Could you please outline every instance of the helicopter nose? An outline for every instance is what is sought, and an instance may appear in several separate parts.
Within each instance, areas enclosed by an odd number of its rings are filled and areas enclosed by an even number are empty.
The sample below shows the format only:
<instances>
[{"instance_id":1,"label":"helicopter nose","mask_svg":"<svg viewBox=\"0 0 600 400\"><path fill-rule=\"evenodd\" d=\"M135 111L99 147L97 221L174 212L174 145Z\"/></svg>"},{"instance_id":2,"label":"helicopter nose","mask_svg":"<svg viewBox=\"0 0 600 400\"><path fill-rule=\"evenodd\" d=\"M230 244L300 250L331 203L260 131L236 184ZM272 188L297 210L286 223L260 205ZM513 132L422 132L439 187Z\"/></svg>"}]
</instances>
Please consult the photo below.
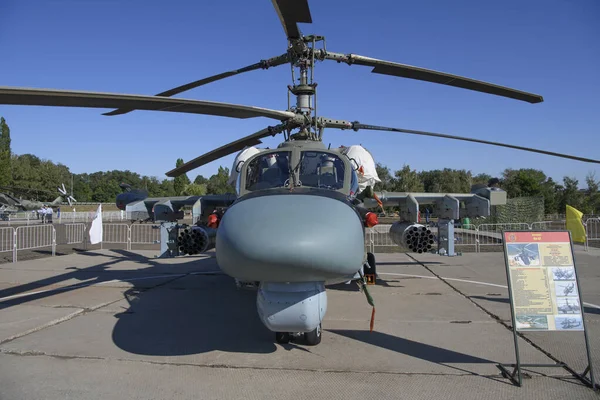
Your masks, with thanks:
<instances>
[{"instance_id":1,"label":"helicopter nose","mask_svg":"<svg viewBox=\"0 0 600 400\"><path fill-rule=\"evenodd\" d=\"M361 268L364 258L364 231L359 215L347 204L339 200L323 196L296 194L273 194L242 200L230 207L224 215L217 232L216 245L217 262L222 270L229 275L243 281L294 282L344 280L353 275Z\"/></svg>"}]
</instances>

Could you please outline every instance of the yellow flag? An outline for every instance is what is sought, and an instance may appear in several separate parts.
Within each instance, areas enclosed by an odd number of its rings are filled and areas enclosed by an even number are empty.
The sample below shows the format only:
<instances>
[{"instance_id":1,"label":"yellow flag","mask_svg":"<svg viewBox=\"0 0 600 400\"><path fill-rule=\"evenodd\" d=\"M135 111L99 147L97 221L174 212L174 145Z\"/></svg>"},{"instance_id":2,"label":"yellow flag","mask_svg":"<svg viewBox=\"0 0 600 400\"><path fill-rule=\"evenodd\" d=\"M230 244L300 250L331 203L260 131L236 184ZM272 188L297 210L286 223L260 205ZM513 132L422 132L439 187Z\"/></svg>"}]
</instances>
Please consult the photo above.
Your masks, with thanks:
<instances>
[{"instance_id":1,"label":"yellow flag","mask_svg":"<svg viewBox=\"0 0 600 400\"><path fill-rule=\"evenodd\" d=\"M566 226L567 230L571 231L572 241L575 242L585 243L586 239L586 235L585 228L582 222L583 213L572 207L566 204Z\"/></svg>"}]
</instances>

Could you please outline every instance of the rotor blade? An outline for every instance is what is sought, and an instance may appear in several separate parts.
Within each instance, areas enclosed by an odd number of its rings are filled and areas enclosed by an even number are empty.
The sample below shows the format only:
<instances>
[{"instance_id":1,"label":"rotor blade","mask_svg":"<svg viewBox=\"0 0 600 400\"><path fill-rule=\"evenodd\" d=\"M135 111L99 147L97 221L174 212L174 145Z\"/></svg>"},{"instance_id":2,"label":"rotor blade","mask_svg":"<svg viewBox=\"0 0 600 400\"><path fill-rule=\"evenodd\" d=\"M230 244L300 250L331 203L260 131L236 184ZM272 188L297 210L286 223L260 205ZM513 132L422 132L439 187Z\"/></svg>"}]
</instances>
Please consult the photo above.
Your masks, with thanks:
<instances>
[{"instance_id":1,"label":"rotor blade","mask_svg":"<svg viewBox=\"0 0 600 400\"><path fill-rule=\"evenodd\" d=\"M245 147L262 143L259 139L269 136L273 136L281 132L286 128L286 124L280 124L273 127L269 127L218 148L202 155L166 173L167 176L172 177L176 177L215 160L241 150Z\"/></svg>"},{"instance_id":2,"label":"rotor blade","mask_svg":"<svg viewBox=\"0 0 600 400\"><path fill-rule=\"evenodd\" d=\"M245 67L239 69L226 72L182 85L177 87L160 93L155 96L171 97L172 96L218 80L233 76L242 73L247 72L261 68L266 69L270 67L279 66L289 61L288 55L287 53L267 60L262 60L258 63ZM103 115L110 116L125 114L134 110L132 109L118 109L103 114Z\"/></svg>"},{"instance_id":3,"label":"rotor blade","mask_svg":"<svg viewBox=\"0 0 600 400\"><path fill-rule=\"evenodd\" d=\"M587 158L552 152L544 150L535 149L507 144L476 139L450 135L444 134L421 131L403 129L361 124L357 122L351 122L339 120L324 119L325 127L330 127L342 129L352 129L356 131L360 129L397 132L428 136L444 138L479 143L515 149L569 159L586 162L600 164L600 160L596 160Z\"/></svg>"},{"instance_id":4,"label":"rotor blade","mask_svg":"<svg viewBox=\"0 0 600 400\"><path fill-rule=\"evenodd\" d=\"M77 91L5 87L0 87L0 104L74 107L93 108L127 108L145 110L189 113L221 116L244 119L258 117L266 117L278 120L283 120L294 117L294 113L286 111L281 111L249 106L207 101L150 96Z\"/></svg>"},{"instance_id":5,"label":"rotor blade","mask_svg":"<svg viewBox=\"0 0 600 400\"><path fill-rule=\"evenodd\" d=\"M312 23L312 20L307 0L272 0L273 5L278 15L284 29L286 36L290 39L299 39L301 35L297 23Z\"/></svg>"},{"instance_id":6,"label":"rotor blade","mask_svg":"<svg viewBox=\"0 0 600 400\"><path fill-rule=\"evenodd\" d=\"M376 59L353 54L346 54L326 52L325 57L327 59L348 63L350 65L355 64L373 67L372 73L376 73L425 81L442 84L465 89L506 97L531 103L538 103L543 102L543 97L539 95L525 92L485 82L446 73L436 71L413 66Z\"/></svg>"}]
</instances>

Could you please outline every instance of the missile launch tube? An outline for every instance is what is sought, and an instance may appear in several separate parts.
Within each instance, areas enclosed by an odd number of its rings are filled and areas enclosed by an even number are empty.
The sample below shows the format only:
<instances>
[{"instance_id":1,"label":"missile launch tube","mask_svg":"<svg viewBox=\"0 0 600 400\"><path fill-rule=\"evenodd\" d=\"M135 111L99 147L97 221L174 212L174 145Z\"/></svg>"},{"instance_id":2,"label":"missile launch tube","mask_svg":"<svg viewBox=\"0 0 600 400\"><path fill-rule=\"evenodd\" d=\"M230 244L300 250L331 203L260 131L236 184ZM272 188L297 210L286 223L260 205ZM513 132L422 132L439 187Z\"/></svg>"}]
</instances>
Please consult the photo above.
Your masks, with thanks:
<instances>
[{"instance_id":1,"label":"missile launch tube","mask_svg":"<svg viewBox=\"0 0 600 400\"><path fill-rule=\"evenodd\" d=\"M216 243L216 236L217 230L215 229L203 226L193 226L187 228L180 232L177 243L181 255L187 254L191 255L205 252L215 247Z\"/></svg>"},{"instance_id":2,"label":"missile launch tube","mask_svg":"<svg viewBox=\"0 0 600 400\"><path fill-rule=\"evenodd\" d=\"M434 236L430 229L424 225L407 222L403 222L396 222L390 227L389 234L392 241L399 246L403 248L407 248L410 251L421 253L430 251L434 243Z\"/></svg>"},{"instance_id":3,"label":"missile launch tube","mask_svg":"<svg viewBox=\"0 0 600 400\"><path fill-rule=\"evenodd\" d=\"M196 245L199 251L197 252L202 253L214 248L216 244L217 229L215 229L203 226L192 226L192 232L197 233L195 240Z\"/></svg>"}]
</instances>

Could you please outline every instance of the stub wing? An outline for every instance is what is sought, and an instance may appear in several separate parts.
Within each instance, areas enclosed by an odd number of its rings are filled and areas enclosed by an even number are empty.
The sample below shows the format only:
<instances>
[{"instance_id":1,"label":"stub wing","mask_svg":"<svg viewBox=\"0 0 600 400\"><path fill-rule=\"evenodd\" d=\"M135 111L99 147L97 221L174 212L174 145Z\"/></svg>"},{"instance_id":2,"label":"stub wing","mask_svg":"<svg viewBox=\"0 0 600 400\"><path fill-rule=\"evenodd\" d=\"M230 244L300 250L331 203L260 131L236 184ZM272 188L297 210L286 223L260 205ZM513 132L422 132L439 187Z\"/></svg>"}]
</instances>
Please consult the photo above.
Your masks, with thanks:
<instances>
[{"instance_id":1,"label":"stub wing","mask_svg":"<svg viewBox=\"0 0 600 400\"><path fill-rule=\"evenodd\" d=\"M506 204L506 192L500 189L494 188L482 188L472 193L429 193L407 192L374 192L384 207L400 207L400 216L403 220L417 223L419 220L419 206L424 204L436 206L436 213L440 218L453 219L458 219L464 217L486 217L490 216L491 206ZM376 208L379 204L375 198L368 198L363 201L366 208ZM460 207L462 203L465 207Z\"/></svg>"},{"instance_id":2,"label":"stub wing","mask_svg":"<svg viewBox=\"0 0 600 400\"><path fill-rule=\"evenodd\" d=\"M222 195L186 196L151 198L147 198L137 202L131 203L126 206L127 218L134 220L151 220L155 222L174 222L185 218L181 209L185 206L192 206L192 217L194 221L202 215L207 209L209 213L218 207L229 207L238 197L233 194L224 194Z\"/></svg>"}]
</instances>

